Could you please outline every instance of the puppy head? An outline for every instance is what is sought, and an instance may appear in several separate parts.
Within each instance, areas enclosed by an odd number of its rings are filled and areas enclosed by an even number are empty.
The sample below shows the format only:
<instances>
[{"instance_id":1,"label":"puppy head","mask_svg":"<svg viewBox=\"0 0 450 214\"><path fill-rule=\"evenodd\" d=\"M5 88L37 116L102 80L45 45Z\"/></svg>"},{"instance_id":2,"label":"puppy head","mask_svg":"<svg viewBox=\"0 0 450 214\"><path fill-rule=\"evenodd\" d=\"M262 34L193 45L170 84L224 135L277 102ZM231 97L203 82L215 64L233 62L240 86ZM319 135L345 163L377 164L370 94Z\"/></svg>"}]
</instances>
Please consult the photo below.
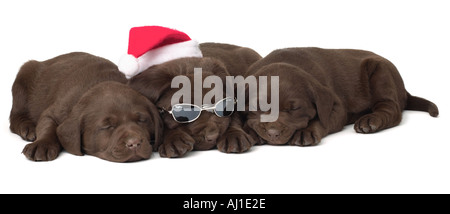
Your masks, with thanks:
<instances>
[{"instance_id":1,"label":"puppy head","mask_svg":"<svg viewBox=\"0 0 450 214\"><path fill-rule=\"evenodd\" d=\"M161 140L162 136L162 122L155 106L143 96L133 90L127 86L116 82L103 82L93 87L84 94L73 108L70 114L57 128L57 134L64 149L70 153L77 155L88 154L107 160L117 162L127 162L150 158L152 151L152 144Z\"/></svg>"},{"instance_id":2,"label":"puppy head","mask_svg":"<svg viewBox=\"0 0 450 214\"><path fill-rule=\"evenodd\" d=\"M268 90L271 90L270 79L271 76L279 76L279 112L278 119L273 122L260 122L260 115L267 114L271 112L264 112L260 110L248 112L246 124L256 132L263 142L270 144L284 144L288 142L296 131L306 128L310 120L317 118L324 124L328 123L333 106L336 99L331 92L324 87L310 75L302 70L292 65L284 63L274 63L263 67L255 73L255 77L264 76L268 76ZM271 102L270 92L266 94L268 101ZM254 97L258 100L259 106L259 98Z\"/></svg>"},{"instance_id":3,"label":"puppy head","mask_svg":"<svg viewBox=\"0 0 450 214\"><path fill-rule=\"evenodd\" d=\"M217 117L214 112L202 111L200 117L195 121L188 123L177 123L174 119L167 111L172 110L172 99L174 95L184 87L184 85L179 88L172 88L171 83L174 78L181 75L187 78L190 85L188 89L191 93L190 99L181 96L177 103L189 103L193 104L198 103L203 103L205 95L212 90L221 90L225 97L225 79L228 74L224 65L219 61L209 58L183 58L181 59L173 60L159 65L153 66L130 80L129 85L133 88L141 93L149 99L155 102L158 108L162 110L162 115L165 127L172 130L175 129L186 132L196 140L194 148L198 150L204 150L213 148L216 144L216 140L225 132L229 125L230 121L230 117ZM202 84L207 77L213 75L221 78L223 89L214 85L209 88L205 88L201 87L202 93L202 97L196 97L194 93L194 87L200 87L193 84ZM194 82L194 68L202 68L202 77L201 82ZM208 103L213 104L222 98L211 97Z\"/></svg>"},{"instance_id":4,"label":"puppy head","mask_svg":"<svg viewBox=\"0 0 450 214\"><path fill-rule=\"evenodd\" d=\"M166 92L156 104L160 109L166 109L162 111L162 117L166 128L173 130L179 130L185 132L195 139L194 149L199 150L207 150L212 148L216 146L216 142L219 137L223 135L228 128L230 123L230 117L220 117L216 116L214 112L205 110L201 112L199 117L194 121L187 123L180 123L174 120L173 116L166 111L172 109L171 103L171 99L174 94L178 90L174 89L170 89L166 91ZM181 101L178 103L194 103L194 99L191 99L191 101ZM204 95L208 90L203 90ZM212 100L211 103L215 103Z\"/></svg>"}]
</instances>

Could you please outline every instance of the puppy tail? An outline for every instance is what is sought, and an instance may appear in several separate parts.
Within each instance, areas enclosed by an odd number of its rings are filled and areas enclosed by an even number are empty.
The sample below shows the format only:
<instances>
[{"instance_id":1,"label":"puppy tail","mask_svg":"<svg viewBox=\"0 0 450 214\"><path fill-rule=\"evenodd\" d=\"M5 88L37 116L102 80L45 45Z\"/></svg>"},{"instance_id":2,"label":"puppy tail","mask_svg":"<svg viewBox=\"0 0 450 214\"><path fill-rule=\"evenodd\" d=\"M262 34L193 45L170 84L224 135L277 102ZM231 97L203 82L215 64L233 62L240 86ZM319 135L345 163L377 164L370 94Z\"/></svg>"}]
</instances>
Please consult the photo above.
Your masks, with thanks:
<instances>
[{"instance_id":1,"label":"puppy tail","mask_svg":"<svg viewBox=\"0 0 450 214\"><path fill-rule=\"evenodd\" d=\"M433 117L437 117L439 113L438 107L432 102L423 98L419 97L413 96L408 92L407 93L407 104L405 110L412 110L423 111L427 112Z\"/></svg>"}]
</instances>

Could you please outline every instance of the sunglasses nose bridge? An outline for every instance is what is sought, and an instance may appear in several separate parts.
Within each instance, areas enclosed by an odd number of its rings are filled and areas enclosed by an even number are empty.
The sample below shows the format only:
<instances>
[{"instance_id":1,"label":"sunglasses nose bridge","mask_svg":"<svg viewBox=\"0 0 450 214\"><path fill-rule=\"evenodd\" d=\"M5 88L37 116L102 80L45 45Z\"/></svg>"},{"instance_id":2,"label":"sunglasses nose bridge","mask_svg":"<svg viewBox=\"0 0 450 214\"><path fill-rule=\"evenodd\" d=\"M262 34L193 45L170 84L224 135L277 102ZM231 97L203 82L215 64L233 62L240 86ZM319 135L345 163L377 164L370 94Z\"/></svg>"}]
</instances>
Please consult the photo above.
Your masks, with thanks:
<instances>
[{"instance_id":1,"label":"sunglasses nose bridge","mask_svg":"<svg viewBox=\"0 0 450 214\"><path fill-rule=\"evenodd\" d=\"M214 111L216 107L215 105L207 105L205 106L206 105L202 106L201 110L203 111L204 110L210 112L214 112Z\"/></svg>"}]
</instances>

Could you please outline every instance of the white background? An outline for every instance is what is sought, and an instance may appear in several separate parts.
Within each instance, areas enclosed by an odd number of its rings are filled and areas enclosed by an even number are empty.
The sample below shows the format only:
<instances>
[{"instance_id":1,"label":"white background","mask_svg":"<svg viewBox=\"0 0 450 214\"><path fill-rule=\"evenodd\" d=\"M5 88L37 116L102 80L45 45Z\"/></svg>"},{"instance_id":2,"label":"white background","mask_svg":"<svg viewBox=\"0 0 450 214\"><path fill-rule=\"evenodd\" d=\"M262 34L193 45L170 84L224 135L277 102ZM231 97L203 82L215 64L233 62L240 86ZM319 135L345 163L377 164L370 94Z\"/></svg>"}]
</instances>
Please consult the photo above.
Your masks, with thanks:
<instances>
[{"instance_id":1,"label":"white background","mask_svg":"<svg viewBox=\"0 0 450 214\"><path fill-rule=\"evenodd\" d=\"M450 150L448 109L450 42L450 5L445 1L383 1L311 1L307 2L291 1L219 1L95 1L89 0L65 1L28 1L17 0L0 2L0 60L1 65L0 154L0 193L450 193ZM162 25L183 31L200 42L221 42L251 47L264 56L276 48L315 46L326 48L350 48L371 50L391 60L398 68L408 89L413 95L422 96L436 103L440 110L439 118L432 118L427 113L407 111L401 124L397 127L371 135L356 134L351 126L346 126L343 131L326 137L319 146L305 148L290 146L258 146L243 154L226 154L215 151L193 152L186 157L178 159L160 158L156 152L150 160L133 163L112 163L90 156L76 156L63 152L56 160L49 162L34 162L27 160L21 152L26 143L17 135L10 133L8 119L12 101L11 87L18 70L23 63L30 59L45 60L67 52L82 51L98 55L116 62L127 50L128 32L131 27L144 25Z\"/></svg>"}]
</instances>

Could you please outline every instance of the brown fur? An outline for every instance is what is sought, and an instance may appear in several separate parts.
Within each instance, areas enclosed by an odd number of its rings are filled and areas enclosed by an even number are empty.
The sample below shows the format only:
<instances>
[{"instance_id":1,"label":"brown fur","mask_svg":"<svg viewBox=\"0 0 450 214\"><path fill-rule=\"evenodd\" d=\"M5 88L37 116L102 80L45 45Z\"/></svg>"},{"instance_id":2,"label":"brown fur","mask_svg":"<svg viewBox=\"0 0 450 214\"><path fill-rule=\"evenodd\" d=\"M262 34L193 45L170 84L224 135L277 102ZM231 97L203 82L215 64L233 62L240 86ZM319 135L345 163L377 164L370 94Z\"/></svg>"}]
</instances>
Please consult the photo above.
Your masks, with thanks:
<instances>
[{"instance_id":1,"label":"brown fur","mask_svg":"<svg viewBox=\"0 0 450 214\"><path fill-rule=\"evenodd\" d=\"M204 58L184 58L170 61L159 65L153 66L134 77L129 82L130 86L144 95L153 102L161 109L171 110L171 97L180 89L176 88L171 89L171 83L173 78L178 75L183 75L189 77L192 89L194 85L193 79L194 73L194 68L202 68L202 76L203 80L207 77L213 75L221 77L223 84L225 97L225 78L230 75L228 71L230 69L238 73L244 74L249 65L259 59L257 53L249 49L231 45L214 43L205 43L200 45ZM181 124L176 122L169 113L162 111L163 119L165 126L164 141L159 147L159 152L162 157L180 157L192 150L206 150L211 149L217 146L220 151L230 153L237 153L247 151L255 142L250 136L243 131L239 116L236 112L230 117L225 117L219 118L214 113L203 111L198 119L190 123ZM203 89L203 96L210 90L208 89ZM190 103L194 103L193 91ZM215 103L214 99L211 103Z\"/></svg>"},{"instance_id":2,"label":"brown fur","mask_svg":"<svg viewBox=\"0 0 450 214\"><path fill-rule=\"evenodd\" d=\"M12 132L18 134L25 140L34 142L25 146L23 153L28 159L38 161L47 161L55 159L63 148L70 153L77 155L87 154L96 156L106 160L119 162L132 161L149 158L152 151L151 138L161 139L162 129L162 122L155 106L144 97L124 84L126 80L123 74L118 71L117 66L108 60L85 53L68 53L43 62L31 61L24 64L18 74L12 88L13 98L13 104L10 117L10 128Z\"/></svg>"},{"instance_id":3,"label":"brown fur","mask_svg":"<svg viewBox=\"0 0 450 214\"><path fill-rule=\"evenodd\" d=\"M250 66L262 58L257 52L250 48L227 44L219 43L201 43L200 47L204 56L214 58L220 60L225 66L231 76L244 76ZM232 117L231 125L227 134L218 144L217 146L220 151L229 153L232 152L238 152L247 151L249 147L242 150L242 146L253 145L256 143L256 138L248 134L249 128L244 126L243 118L245 117L245 112L236 111ZM240 148L232 147L228 145L236 145L234 139L244 137L252 142L249 144L240 145ZM235 86L234 91L235 96L237 96L237 90ZM231 150L225 148L232 148Z\"/></svg>"},{"instance_id":4,"label":"brown fur","mask_svg":"<svg viewBox=\"0 0 450 214\"><path fill-rule=\"evenodd\" d=\"M262 58L257 52L249 48L229 44L217 43L203 43L199 45L204 57L209 57L217 59L221 61L225 66L228 72L232 76L245 75L248 68L254 63Z\"/></svg>"},{"instance_id":5,"label":"brown fur","mask_svg":"<svg viewBox=\"0 0 450 214\"><path fill-rule=\"evenodd\" d=\"M274 51L267 56L250 67L246 75L265 76L280 76L280 113L277 121L269 123L259 123L259 116L263 112L249 112L246 125L250 127L260 139L260 143L279 144L287 144L303 146L315 145L319 143L322 138L331 133L339 131L347 124L355 123L354 128L357 133L372 133L398 125L402 118L402 111L406 109L427 111L435 118L439 113L436 105L425 99L411 96L405 89L401 76L394 65L386 59L371 52L359 50L337 50L314 48L288 48Z\"/></svg>"},{"instance_id":6,"label":"brown fur","mask_svg":"<svg viewBox=\"0 0 450 214\"><path fill-rule=\"evenodd\" d=\"M180 88L171 88L171 82L174 77L180 75L186 76L190 79L192 88L194 84L194 68L202 68L202 80L211 75L221 76L224 80L228 74L224 66L219 61L209 58L183 58L174 60L158 65L153 66L132 78L129 82L130 86L144 95L149 99L155 103L157 107L161 109L162 116L165 126L164 139L161 145L159 145L159 152L162 157L181 157L193 149L200 150L207 150L215 147L217 141L227 130L230 124L230 117L226 117L218 118L214 113L203 111L198 119L190 123L179 123L175 121L171 115L162 109L171 110L171 98ZM192 92L191 101L184 100L184 103L194 103L194 93ZM209 90L203 88L203 95L205 95Z\"/></svg>"}]
</instances>

